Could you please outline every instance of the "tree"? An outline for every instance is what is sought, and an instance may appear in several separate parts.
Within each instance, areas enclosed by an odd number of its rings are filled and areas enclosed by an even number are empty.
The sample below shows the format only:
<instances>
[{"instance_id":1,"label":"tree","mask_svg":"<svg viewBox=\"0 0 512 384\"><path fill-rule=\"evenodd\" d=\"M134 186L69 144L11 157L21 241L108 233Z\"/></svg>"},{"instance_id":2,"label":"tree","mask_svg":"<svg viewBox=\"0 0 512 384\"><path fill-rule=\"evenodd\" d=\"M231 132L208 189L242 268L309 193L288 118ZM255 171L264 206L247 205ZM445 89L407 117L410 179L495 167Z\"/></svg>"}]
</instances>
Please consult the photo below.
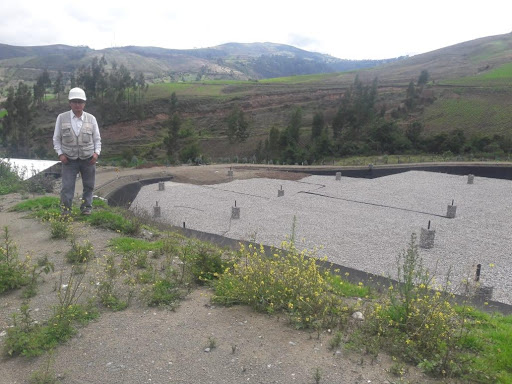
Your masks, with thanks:
<instances>
[{"instance_id":1,"label":"tree","mask_svg":"<svg viewBox=\"0 0 512 384\"><path fill-rule=\"evenodd\" d=\"M175 92L172 92L170 99L170 101L169 114L172 115L176 112L177 112L178 104L178 100L177 96Z\"/></svg>"},{"instance_id":2,"label":"tree","mask_svg":"<svg viewBox=\"0 0 512 384\"><path fill-rule=\"evenodd\" d=\"M13 86L9 86L7 93L7 98L3 105L7 112L5 116L2 121L2 134L1 132L2 139L2 143L4 147L8 147L10 139L11 134L15 128L14 129L15 121L15 107L14 103L15 97L15 90Z\"/></svg>"},{"instance_id":3,"label":"tree","mask_svg":"<svg viewBox=\"0 0 512 384\"><path fill-rule=\"evenodd\" d=\"M323 129L324 131L325 121L324 116L322 112L318 112L314 114L312 125L311 138L314 140L322 135Z\"/></svg>"},{"instance_id":4,"label":"tree","mask_svg":"<svg viewBox=\"0 0 512 384\"><path fill-rule=\"evenodd\" d=\"M164 139L164 144L166 148L168 157L172 156L178 149L178 145L179 133L181 126L181 120L178 114L176 112L168 121L168 131L167 135Z\"/></svg>"},{"instance_id":5,"label":"tree","mask_svg":"<svg viewBox=\"0 0 512 384\"><path fill-rule=\"evenodd\" d=\"M243 110L239 107L235 106L231 112L227 119L228 127L227 133L229 141L232 143L236 140L239 142L244 142L248 138L249 134L248 130L249 126L244 114Z\"/></svg>"},{"instance_id":6,"label":"tree","mask_svg":"<svg viewBox=\"0 0 512 384\"><path fill-rule=\"evenodd\" d=\"M15 138L17 150L17 155L25 156L29 156L31 135L33 127L31 125L33 118L33 113L31 107L32 95L28 86L21 81L18 86L14 103L15 108L16 130Z\"/></svg>"},{"instance_id":7,"label":"tree","mask_svg":"<svg viewBox=\"0 0 512 384\"><path fill-rule=\"evenodd\" d=\"M422 70L418 79L417 84L420 87L422 87L428 83L430 76L428 71L426 70Z\"/></svg>"},{"instance_id":8,"label":"tree","mask_svg":"<svg viewBox=\"0 0 512 384\"><path fill-rule=\"evenodd\" d=\"M53 85L53 91L57 96L58 103L60 104L60 96L61 94L64 90L63 76L62 71L59 70L56 78Z\"/></svg>"},{"instance_id":9,"label":"tree","mask_svg":"<svg viewBox=\"0 0 512 384\"><path fill-rule=\"evenodd\" d=\"M333 119L332 124L333 138L336 139L341 135L343 129L344 121L344 117L342 107L338 108L337 112Z\"/></svg>"},{"instance_id":10,"label":"tree","mask_svg":"<svg viewBox=\"0 0 512 384\"><path fill-rule=\"evenodd\" d=\"M16 89L11 86L8 90L8 95L4 105L7 111L7 115L3 119L2 139L4 147L8 148L9 156L20 156L24 157L29 155L33 128L32 124L33 114L31 107L33 97L29 87L25 83L20 82Z\"/></svg>"},{"instance_id":11,"label":"tree","mask_svg":"<svg viewBox=\"0 0 512 384\"><path fill-rule=\"evenodd\" d=\"M280 133L279 129L275 126L273 126L270 131L269 134L269 150L271 151L275 151L279 150L279 141Z\"/></svg>"},{"instance_id":12,"label":"tree","mask_svg":"<svg viewBox=\"0 0 512 384\"><path fill-rule=\"evenodd\" d=\"M302 124L302 111L301 107L297 107L293 112L288 126L287 129L287 134L288 142L298 143L300 134L300 128Z\"/></svg>"},{"instance_id":13,"label":"tree","mask_svg":"<svg viewBox=\"0 0 512 384\"><path fill-rule=\"evenodd\" d=\"M145 94L147 90L147 86L143 72L139 72L135 79L135 87L138 93L138 100L139 104L142 104L143 96L145 96Z\"/></svg>"},{"instance_id":14,"label":"tree","mask_svg":"<svg viewBox=\"0 0 512 384\"><path fill-rule=\"evenodd\" d=\"M410 110L414 108L416 104L416 90L413 81L411 80L408 86L406 93L406 98L405 103L406 107Z\"/></svg>"},{"instance_id":15,"label":"tree","mask_svg":"<svg viewBox=\"0 0 512 384\"><path fill-rule=\"evenodd\" d=\"M415 148L419 148L421 134L423 131L423 125L419 122L413 122L413 123L409 125L406 129L405 135L410 141Z\"/></svg>"},{"instance_id":16,"label":"tree","mask_svg":"<svg viewBox=\"0 0 512 384\"><path fill-rule=\"evenodd\" d=\"M33 89L34 101L39 105L43 104L45 97L47 88L51 87L51 80L48 72L46 68L38 77L35 84L33 85Z\"/></svg>"}]
</instances>

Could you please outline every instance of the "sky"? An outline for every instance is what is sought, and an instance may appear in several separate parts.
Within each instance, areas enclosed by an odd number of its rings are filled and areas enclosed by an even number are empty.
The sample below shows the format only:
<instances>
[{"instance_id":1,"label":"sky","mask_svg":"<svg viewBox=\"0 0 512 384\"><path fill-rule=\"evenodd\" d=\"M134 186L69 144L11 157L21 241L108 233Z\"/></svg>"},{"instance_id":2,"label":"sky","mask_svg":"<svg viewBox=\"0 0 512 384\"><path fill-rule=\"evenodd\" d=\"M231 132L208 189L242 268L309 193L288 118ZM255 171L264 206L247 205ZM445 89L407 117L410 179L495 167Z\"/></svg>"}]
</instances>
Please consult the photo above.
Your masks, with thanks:
<instances>
[{"instance_id":1,"label":"sky","mask_svg":"<svg viewBox=\"0 0 512 384\"><path fill-rule=\"evenodd\" d=\"M512 32L512 3L508 0L431 0L427 1L407 0L292 0L260 0L254 1L234 0L146 0L142 1L98 0L73 1L53 0L4 1L2 8L2 21L0 25L0 43L12 45L31 46L62 44L75 46L84 45L97 49L132 45L179 49L205 48L231 42L245 43L268 42L291 45L305 50L327 54L343 59L382 59L423 53L474 39Z\"/></svg>"}]
</instances>

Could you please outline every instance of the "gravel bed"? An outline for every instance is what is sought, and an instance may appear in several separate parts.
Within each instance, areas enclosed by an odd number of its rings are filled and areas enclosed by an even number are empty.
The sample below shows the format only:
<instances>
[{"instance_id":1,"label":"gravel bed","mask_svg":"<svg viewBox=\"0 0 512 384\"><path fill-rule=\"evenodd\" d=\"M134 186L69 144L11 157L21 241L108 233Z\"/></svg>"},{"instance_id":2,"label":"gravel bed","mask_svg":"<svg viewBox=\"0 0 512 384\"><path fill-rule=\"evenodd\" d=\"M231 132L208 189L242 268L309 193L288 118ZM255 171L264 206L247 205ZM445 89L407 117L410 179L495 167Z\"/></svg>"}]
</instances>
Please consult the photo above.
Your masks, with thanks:
<instances>
[{"instance_id":1,"label":"gravel bed","mask_svg":"<svg viewBox=\"0 0 512 384\"><path fill-rule=\"evenodd\" d=\"M291 234L295 222L295 239L300 242L299 247L313 249L321 247L316 253L338 264L384 276L396 276L396 255L407 247L412 233L416 233L419 242L421 228L427 228L429 220L435 233L434 248L420 250L424 265L436 273L441 281L450 269L455 291L464 278L473 278L476 264L482 264L481 284L494 287L493 299L512 305L512 281L510 274L512 259L512 181L475 177L474 184L467 184L468 177L421 171L411 171L403 173L371 180L342 177L339 181L334 176L310 176L298 181L259 178L212 185L196 185L165 182L165 191L159 191L157 184L143 187L132 205L132 210L143 210L151 214L157 201L162 213L161 221L182 227L184 221L187 228L221 235L235 239L248 240L278 247ZM445 217L452 200L457 207L456 217L452 220ZM240 210L240 219L231 219L234 203ZM278 191L284 189L284 196L278 198Z\"/></svg>"}]
</instances>

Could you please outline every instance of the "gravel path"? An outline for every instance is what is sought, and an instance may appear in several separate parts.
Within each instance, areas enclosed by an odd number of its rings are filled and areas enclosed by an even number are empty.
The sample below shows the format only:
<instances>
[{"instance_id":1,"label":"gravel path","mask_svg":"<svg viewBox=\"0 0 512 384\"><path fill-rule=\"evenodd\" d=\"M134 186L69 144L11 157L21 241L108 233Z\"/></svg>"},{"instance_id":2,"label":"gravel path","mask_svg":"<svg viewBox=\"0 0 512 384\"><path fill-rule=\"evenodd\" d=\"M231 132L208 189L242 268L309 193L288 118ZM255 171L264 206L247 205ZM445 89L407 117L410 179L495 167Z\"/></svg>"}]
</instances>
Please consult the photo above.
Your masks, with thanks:
<instances>
[{"instance_id":1,"label":"gravel path","mask_svg":"<svg viewBox=\"0 0 512 384\"><path fill-rule=\"evenodd\" d=\"M481 284L494 287L493 299L512 305L512 283L509 272L512 262L512 181L475 177L474 184L467 184L468 177L418 171L409 172L371 180L342 177L339 181L334 176L310 176L297 181L257 178L212 185L196 185L166 182L164 191L158 191L158 185L144 186L131 206L135 210L144 210L152 214L157 200L162 212L161 221L180 226L185 222L188 228L222 235L230 238L248 240L277 246L291 234L295 217L295 236L305 248L323 247L318 252L319 256L325 255L335 263L377 274L394 276L396 255L407 246L412 233L416 233L419 241L421 228L427 228L429 220L435 232L435 246L431 249L420 249L424 264L433 270L437 266L437 274L442 278L451 267L454 287L464 278L473 276L476 263L482 265ZM449 219L444 216L453 199L457 209L456 219ZM240 219L231 219L234 203L240 210ZM284 196L278 198L278 191L284 189Z\"/></svg>"}]
</instances>

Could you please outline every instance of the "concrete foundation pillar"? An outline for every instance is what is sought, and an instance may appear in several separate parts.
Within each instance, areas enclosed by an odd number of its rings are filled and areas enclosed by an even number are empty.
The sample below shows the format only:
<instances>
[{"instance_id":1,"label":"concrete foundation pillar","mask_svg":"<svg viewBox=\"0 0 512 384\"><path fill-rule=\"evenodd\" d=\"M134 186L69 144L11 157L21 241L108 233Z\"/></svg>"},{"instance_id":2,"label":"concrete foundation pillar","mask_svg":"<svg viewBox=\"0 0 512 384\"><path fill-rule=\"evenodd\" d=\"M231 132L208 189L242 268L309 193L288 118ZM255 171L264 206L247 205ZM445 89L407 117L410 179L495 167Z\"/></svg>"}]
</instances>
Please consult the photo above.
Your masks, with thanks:
<instances>
[{"instance_id":1,"label":"concrete foundation pillar","mask_svg":"<svg viewBox=\"0 0 512 384\"><path fill-rule=\"evenodd\" d=\"M341 172L336 172L336 179L337 181L341 180Z\"/></svg>"},{"instance_id":2,"label":"concrete foundation pillar","mask_svg":"<svg viewBox=\"0 0 512 384\"><path fill-rule=\"evenodd\" d=\"M492 300L493 292L493 287L491 286L485 286L481 285L476 288L475 295L475 297L479 300L485 301L489 301Z\"/></svg>"},{"instance_id":3,"label":"concrete foundation pillar","mask_svg":"<svg viewBox=\"0 0 512 384\"><path fill-rule=\"evenodd\" d=\"M422 228L421 230L419 247L427 249L433 248L434 244L435 234L435 230L429 228L429 229Z\"/></svg>"},{"instance_id":4,"label":"concrete foundation pillar","mask_svg":"<svg viewBox=\"0 0 512 384\"><path fill-rule=\"evenodd\" d=\"M469 174L468 177L467 184L473 184L474 180L474 176L473 174Z\"/></svg>"},{"instance_id":5,"label":"concrete foundation pillar","mask_svg":"<svg viewBox=\"0 0 512 384\"><path fill-rule=\"evenodd\" d=\"M231 219L240 219L240 207L232 207L231 215Z\"/></svg>"},{"instance_id":6,"label":"concrete foundation pillar","mask_svg":"<svg viewBox=\"0 0 512 384\"><path fill-rule=\"evenodd\" d=\"M456 216L456 214L457 206L456 206L452 204L447 206L447 210L446 217L449 218L455 218Z\"/></svg>"},{"instance_id":7,"label":"concrete foundation pillar","mask_svg":"<svg viewBox=\"0 0 512 384\"><path fill-rule=\"evenodd\" d=\"M158 206L158 202L156 202L156 206L152 207L154 208L153 211L153 217L161 217L161 208L162 207Z\"/></svg>"},{"instance_id":8,"label":"concrete foundation pillar","mask_svg":"<svg viewBox=\"0 0 512 384\"><path fill-rule=\"evenodd\" d=\"M159 182L158 185L158 190L161 191L165 190L165 186L164 182Z\"/></svg>"}]
</instances>

